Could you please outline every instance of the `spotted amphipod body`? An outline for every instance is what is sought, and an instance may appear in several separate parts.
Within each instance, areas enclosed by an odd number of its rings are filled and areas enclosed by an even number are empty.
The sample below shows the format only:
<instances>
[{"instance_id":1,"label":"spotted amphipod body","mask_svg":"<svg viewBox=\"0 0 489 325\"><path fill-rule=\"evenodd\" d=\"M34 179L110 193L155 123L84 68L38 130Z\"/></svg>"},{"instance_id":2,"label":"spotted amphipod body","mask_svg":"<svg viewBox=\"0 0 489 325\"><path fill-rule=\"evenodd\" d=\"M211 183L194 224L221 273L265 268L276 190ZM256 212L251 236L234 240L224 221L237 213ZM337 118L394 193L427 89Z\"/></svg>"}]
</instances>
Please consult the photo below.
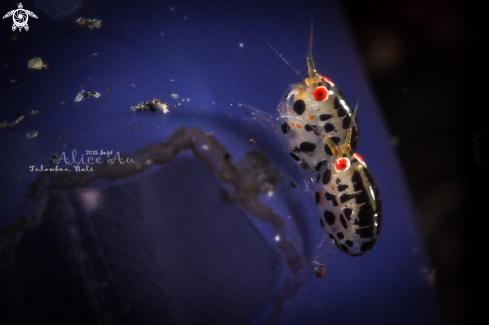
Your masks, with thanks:
<instances>
[{"instance_id":1,"label":"spotted amphipod body","mask_svg":"<svg viewBox=\"0 0 489 325\"><path fill-rule=\"evenodd\" d=\"M354 152L358 147L359 131L358 124L354 115L354 110L340 90L330 79L319 74L315 69L312 54L312 31L307 59L309 77L303 82L292 85L286 92L279 104L278 108L281 118L281 131L286 137L291 156L305 169L311 171L318 171L323 163L332 158L332 154L328 146L312 132L314 127L324 133L334 142L340 146L344 145L348 129L351 129L350 146Z\"/></svg>"},{"instance_id":2,"label":"spotted amphipod body","mask_svg":"<svg viewBox=\"0 0 489 325\"><path fill-rule=\"evenodd\" d=\"M314 194L319 213L319 222L326 234L331 239L341 252L351 256L359 256L372 249L380 233L382 221L382 202L378 188L372 175L368 169L366 164L361 156L353 152L349 144L351 131L348 132L343 146L339 146L327 136L324 132L320 132L315 129L316 135L322 138L332 153L333 159L329 159L318 171L314 187Z\"/></svg>"},{"instance_id":3,"label":"spotted amphipod body","mask_svg":"<svg viewBox=\"0 0 489 325\"><path fill-rule=\"evenodd\" d=\"M357 256L369 251L374 245L380 232L382 220L382 203L378 188L364 161L356 152L359 136L359 131L355 111L341 92L331 80L317 73L312 56L312 29L307 60L309 77L304 82L290 86L278 107L281 118L281 132L285 136L290 156L304 169L311 173L315 200L319 211L319 223L325 233L334 243L340 251L350 256Z\"/></svg>"}]
</instances>

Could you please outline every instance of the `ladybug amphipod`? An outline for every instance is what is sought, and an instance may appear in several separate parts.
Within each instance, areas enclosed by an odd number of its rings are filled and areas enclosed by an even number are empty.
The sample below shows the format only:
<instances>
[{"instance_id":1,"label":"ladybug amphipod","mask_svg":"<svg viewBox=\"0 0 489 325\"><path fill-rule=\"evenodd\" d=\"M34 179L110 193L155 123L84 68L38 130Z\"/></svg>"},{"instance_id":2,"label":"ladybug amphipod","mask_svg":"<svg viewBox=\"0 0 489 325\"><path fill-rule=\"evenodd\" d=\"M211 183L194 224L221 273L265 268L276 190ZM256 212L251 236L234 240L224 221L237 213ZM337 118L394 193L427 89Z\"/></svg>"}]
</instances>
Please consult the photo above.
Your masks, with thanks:
<instances>
[{"instance_id":1,"label":"ladybug amphipod","mask_svg":"<svg viewBox=\"0 0 489 325\"><path fill-rule=\"evenodd\" d=\"M350 256L358 256L370 251L379 237L382 221L382 203L378 187L364 160L356 153L359 137L359 129L356 117L356 112L336 85L328 78L319 74L315 68L312 53L312 27L307 56L308 76L303 82L292 85L286 92L278 106L280 117L275 120L266 113L243 104L254 112L255 120L265 126L270 125L276 128L278 134L282 135L289 154L304 171L305 181L314 197L319 211L319 223L326 236L330 238L340 251Z\"/></svg>"}]
</instances>

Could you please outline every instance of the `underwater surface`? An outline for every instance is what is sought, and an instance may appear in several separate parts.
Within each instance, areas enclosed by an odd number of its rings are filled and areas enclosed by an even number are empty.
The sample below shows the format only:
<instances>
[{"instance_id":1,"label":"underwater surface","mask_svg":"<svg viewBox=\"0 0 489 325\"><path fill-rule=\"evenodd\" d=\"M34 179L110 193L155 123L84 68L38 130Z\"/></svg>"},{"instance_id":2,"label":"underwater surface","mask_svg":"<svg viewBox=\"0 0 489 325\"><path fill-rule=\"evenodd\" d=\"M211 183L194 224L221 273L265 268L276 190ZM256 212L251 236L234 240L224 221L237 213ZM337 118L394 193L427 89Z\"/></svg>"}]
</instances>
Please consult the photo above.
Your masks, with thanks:
<instances>
[{"instance_id":1,"label":"underwater surface","mask_svg":"<svg viewBox=\"0 0 489 325\"><path fill-rule=\"evenodd\" d=\"M386 128L367 83L344 16L336 1L263 4L253 1L198 3L183 1L176 3L153 1L23 1L24 7L38 16L28 20L29 30L12 32L12 19L3 19L0 28L0 122L7 121L0 130L0 324L304 324L321 322L336 324L434 324L438 322L431 270L415 219L413 208ZM383 231L371 252L359 257L347 257L322 238L314 198L305 189L303 174L285 150L278 134L265 123L256 123L250 110L238 104L243 103L277 116L277 105L288 86L302 80L268 45L272 46L305 75L311 16L314 21L314 55L317 70L335 81L352 103L358 103L357 117L362 129L358 151L366 161L381 192L383 203ZM28 60L39 57L46 67L28 69ZM314 273L320 263L326 266L325 276L319 279ZM2 13L16 8L17 3L2 4ZM43 167L63 170L40 172Z\"/></svg>"}]
</instances>

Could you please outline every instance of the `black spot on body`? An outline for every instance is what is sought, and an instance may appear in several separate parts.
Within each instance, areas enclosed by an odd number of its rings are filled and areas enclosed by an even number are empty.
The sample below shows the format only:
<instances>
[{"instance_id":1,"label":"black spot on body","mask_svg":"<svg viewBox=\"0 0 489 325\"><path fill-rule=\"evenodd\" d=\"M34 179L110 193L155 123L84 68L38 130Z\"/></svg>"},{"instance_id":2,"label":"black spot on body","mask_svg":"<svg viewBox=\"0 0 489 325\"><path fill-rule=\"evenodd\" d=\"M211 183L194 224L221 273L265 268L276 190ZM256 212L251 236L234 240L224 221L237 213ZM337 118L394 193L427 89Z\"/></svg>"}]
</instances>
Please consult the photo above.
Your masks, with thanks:
<instances>
[{"instance_id":1,"label":"black spot on body","mask_svg":"<svg viewBox=\"0 0 489 325\"><path fill-rule=\"evenodd\" d=\"M356 194L349 194L345 193L340 196L340 202L343 203L344 203L356 197Z\"/></svg>"},{"instance_id":2,"label":"black spot on body","mask_svg":"<svg viewBox=\"0 0 489 325\"><path fill-rule=\"evenodd\" d=\"M301 99L295 101L293 105L293 110L297 113L295 114L301 115L303 114L306 108L306 106L305 102Z\"/></svg>"},{"instance_id":3,"label":"black spot on body","mask_svg":"<svg viewBox=\"0 0 489 325\"><path fill-rule=\"evenodd\" d=\"M326 199L332 202L333 204L333 206L338 206L338 203L335 195L331 194L327 192L325 194Z\"/></svg>"},{"instance_id":4,"label":"black spot on body","mask_svg":"<svg viewBox=\"0 0 489 325\"><path fill-rule=\"evenodd\" d=\"M348 224L347 223L346 219L345 218L341 213L340 215L340 221L343 227L343 228L347 229Z\"/></svg>"},{"instance_id":5,"label":"black spot on body","mask_svg":"<svg viewBox=\"0 0 489 325\"><path fill-rule=\"evenodd\" d=\"M332 171L330 169L326 169L323 174L322 179L322 183L325 185L329 183L331 179L331 177Z\"/></svg>"},{"instance_id":6,"label":"black spot on body","mask_svg":"<svg viewBox=\"0 0 489 325\"><path fill-rule=\"evenodd\" d=\"M324 218L326 222L329 226L332 226L335 222L336 219L334 213L328 210L325 210L324 213ZM331 238L333 239L335 238L331 236L331 234L330 233Z\"/></svg>"},{"instance_id":7,"label":"black spot on body","mask_svg":"<svg viewBox=\"0 0 489 325\"><path fill-rule=\"evenodd\" d=\"M338 109L343 107L342 106L340 102L339 103L339 99L338 96L335 96L334 101L334 109Z\"/></svg>"},{"instance_id":8,"label":"black spot on body","mask_svg":"<svg viewBox=\"0 0 489 325\"><path fill-rule=\"evenodd\" d=\"M300 145L299 146L301 151L306 152L313 152L315 150L316 146L314 143L308 142L307 141L300 143Z\"/></svg>"},{"instance_id":9,"label":"black spot on body","mask_svg":"<svg viewBox=\"0 0 489 325\"><path fill-rule=\"evenodd\" d=\"M375 227L372 226L370 227L359 228L355 230L356 234L357 234L362 238L372 238L374 237L374 233Z\"/></svg>"},{"instance_id":10,"label":"black spot on body","mask_svg":"<svg viewBox=\"0 0 489 325\"><path fill-rule=\"evenodd\" d=\"M320 162L315 166L315 170L318 171L319 171L322 166L326 161L327 160L325 160Z\"/></svg>"},{"instance_id":11,"label":"black spot on body","mask_svg":"<svg viewBox=\"0 0 489 325\"><path fill-rule=\"evenodd\" d=\"M313 131L313 129L311 125L310 124L306 124L305 126L305 130L309 132L309 131Z\"/></svg>"},{"instance_id":12,"label":"black spot on body","mask_svg":"<svg viewBox=\"0 0 489 325\"><path fill-rule=\"evenodd\" d=\"M289 124L285 122L281 125L281 129L283 133L283 134L287 134L289 132L290 128Z\"/></svg>"},{"instance_id":13,"label":"black spot on body","mask_svg":"<svg viewBox=\"0 0 489 325\"><path fill-rule=\"evenodd\" d=\"M347 246L352 247L353 246L353 242L349 240L346 240L345 243Z\"/></svg>"},{"instance_id":14,"label":"black spot on body","mask_svg":"<svg viewBox=\"0 0 489 325\"><path fill-rule=\"evenodd\" d=\"M347 111L342 107L338 109L338 116L341 117L345 116L347 115Z\"/></svg>"},{"instance_id":15,"label":"black spot on body","mask_svg":"<svg viewBox=\"0 0 489 325\"><path fill-rule=\"evenodd\" d=\"M324 227L324 223L322 219L319 219L321 227Z\"/></svg>"},{"instance_id":16,"label":"black spot on body","mask_svg":"<svg viewBox=\"0 0 489 325\"><path fill-rule=\"evenodd\" d=\"M331 137L330 139L336 144L338 145L341 140L339 137Z\"/></svg>"},{"instance_id":17,"label":"black spot on body","mask_svg":"<svg viewBox=\"0 0 489 325\"><path fill-rule=\"evenodd\" d=\"M359 192L356 198L356 203L359 204L363 204L369 202L369 197L367 192L365 191L367 190L362 190L364 191Z\"/></svg>"},{"instance_id":18,"label":"black spot on body","mask_svg":"<svg viewBox=\"0 0 489 325\"><path fill-rule=\"evenodd\" d=\"M363 204L360 208L359 212L358 213L358 217L354 223L361 227L372 226L374 225L374 212L371 205L369 204Z\"/></svg>"},{"instance_id":19,"label":"black spot on body","mask_svg":"<svg viewBox=\"0 0 489 325\"><path fill-rule=\"evenodd\" d=\"M342 244L340 246L343 251L345 252L349 252L349 251L346 245Z\"/></svg>"},{"instance_id":20,"label":"black spot on body","mask_svg":"<svg viewBox=\"0 0 489 325\"><path fill-rule=\"evenodd\" d=\"M328 120L333 117L331 114L321 114L320 116L319 114L319 118L321 121L325 121Z\"/></svg>"},{"instance_id":21,"label":"black spot on body","mask_svg":"<svg viewBox=\"0 0 489 325\"><path fill-rule=\"evenodd\" d=\"M291 157L297 161L300 161L300 158L296 155L293 153L289 153Z\"/></svg>"},{"instance_id":22,"label":"black spot on body","mask_svg":"<svg viewBox=\"0 0 489 325\"><path fill-rule=\"evenodd\" d=\"M326 123L324 126L325 132L329 133L330 132L334 131L335 129L334 125L330 123Z\"/></svg>"},{"instance_id":23,"label":"black spot on body","mask_svg":"<svg viewBox=\"0 0 489 325\"><path fill-rule=\"evenodd\" d=\"M363 252L367 252L370 251L376 242L376 240L371 240L373 241L369 241L362 244L360 248Z\"/></svg>"},{"instance_id":24,"label":"black spot on body","mask_svg":"<svg viewBox=\"0 0 489 325\"><path fill-rule=\"evenodd\" d=\"M331 234L329 234L329 238L334 240L334 236Z\"/></svg>"},{"instance_id":25,"label":"black spot on body","mask_svg":"<svg viewBox=\"0 0 489 325\"><path fill-rule=\"evenodd\" d=\"M331 156L333 155L331 150L329 146L327 145L329 144L325 144L324 149L324 150L327 154Z\"/></svg>"},{"instance_id":26,"label":"black spot on body","mask_svg":"<svg viewBox=\"0 0 489 325\"><path fill-rule=\"evenodd\" d=\"M344 234L341 232L339 232L335 235L337 235L337 238L341 240L344 239Z\"/></svg>"},{"instance_id":27,"label":"black spot on body","mask_svg":"<svg viewBox=\"0 0 489 325\"><path fill-rule=\"evenodd\" d=\"M350 218L352 214L352 209L348 208L344 208L346 209L343 209L343 212L348 221L352 218Z\"/></svg>"},{"instance_id":28,"label":"black spot on body","mask_svg":"<svg viewBox=\"0 0 489 325\"><path fill-rule=\"evenodd\" d=\"M302 168L308 171L311 171L311 169L309 165L305 162L302 162L301 165Z\"/></svg>"},{"instance_id":29,"label":"black spot on body","mask_svg":"<svg viewBox=\"0 0 489 325\"><path fill-rule=\"evenodd\" d=\"M228 161L231 157L232 156L228 153L227 152L224 156L224 160Z\"/></svg>"},{"instance_id":30,"label":"black spot on body","mask_svg":"<svg viewBox=\"0 0 489 325\"><path fill-rule=\"evenodd\" d=\"M354 190L357 191L364 190L364 188L361 176L359 172L357 171L355 171L351 179L351 180L354 185Z\"/></svg>"},{"instance_id":31,"label":"black spot on body","mask_svg":"<svg viewBox=\"0 0 489 325\"><path fill-rule=\"evenodd\" d=\"M342 192L343 191L347 189L348 187L348 185L339 185L338 187L338 191Z\"/></svg>"},{"instance_id":32,"label":"black spot on body","mask_svg":"<svg viewBox=\"0 0 489 325\"><path fill-rule=\"evenodd\" d=\"M317 184L320 180L321 178L321 173L318 173L316 180Z\"/></svg>"},{"instance_id":33,"label":"black spot on body","mask_svg":"<svg viewBox=\"0 0 489 325\"><path fill-rule=\"evenodd\" d=\"M315 192L315 198L316 204L319 204L320 200L320 194L319 192Z\"/></svg>"},{"instance_id":34,"label":"black spot on body","mask_svg":"<svg viewBox=\"0 0 489 325\"><path fill-rule=\"evenodd\" d=\"M347 116L343 119L342 124L343 129L348 129L350 126L352 119L348 116Z\"/></svg>"}]
</instances>

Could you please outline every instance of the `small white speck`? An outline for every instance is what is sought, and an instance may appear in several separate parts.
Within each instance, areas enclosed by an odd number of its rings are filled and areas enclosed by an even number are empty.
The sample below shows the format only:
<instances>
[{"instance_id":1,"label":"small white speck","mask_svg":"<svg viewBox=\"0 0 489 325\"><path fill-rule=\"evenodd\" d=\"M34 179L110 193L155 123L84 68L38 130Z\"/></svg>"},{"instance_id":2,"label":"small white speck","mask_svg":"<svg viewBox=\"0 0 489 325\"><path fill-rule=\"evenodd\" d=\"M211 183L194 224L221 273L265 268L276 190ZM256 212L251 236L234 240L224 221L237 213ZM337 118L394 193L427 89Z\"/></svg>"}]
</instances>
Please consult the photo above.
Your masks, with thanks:
<instances>
[{"instance_id":1,"label":"small white speck","mask_svg":"<svg viewBox=\"0 0 489 325\"><path fill-rule=\"evenodd\" d=\"M174 79L170 79L170 82L174 82Z\"/></svg>"},{"instance_id":2,"label":"small white speck","mask_svg":"<svg viewBox=\"0 0 489 325\"><path fill-rule=\"evenodd\" d=\"M91 56L97 56L99 54L96 52L91 54L93 55Z\"/></svg>"},{"instance_id":3,"label":"small white speck","mask_svg":"<svg viewBox=\"0 0 489 325\"><path fill-rule=\"evenodd\" d=\"M230 104L230 106L233 106L233 104Z\"/></svg>"},{"instance_id":4,"label":"small white speck","mask_svg":"<svg viewBox=\"0 0 489 325\"><path fill-rule=\"evenodd\" d=\"M278 235L275 236L275 241L278 241L276 242L280 241L280 236Z\"/></svg>"},{"instance_id":5,"label":"small white speck","mask_svg":"<svg viewBox=\"0 0 489 325\"><path fill-rule=\"evenodd\" d=\"M185 16L184 15L183 20L187 20L187 16Z\"/></svg>"},{"instance_id":6,"label":"small white speck","mask_svg":"<svg viewBox=\"0 0 489 325\"><path fill-rule=\"evenodd\" d=\"M164 33L160 33L161 37L162 36L166 35Z\"/></svg>"},{"instance_id":7,"label":"small white speck","mask_svg":"<svg viewBox=\"0 0 489 325\"><path fill-rule=\"evenodd\" d=\"M182 99L183 103L185 100L183 97Z\"/></svg>"},{"instance_id":8,"label":"small white speck","mask_svg":"<svg viewBox=\"0 0 489 325\"><path fill-rule=\"evenodd\" d=\"M202 145L201 149L202 148L204 150L208 150L209 149L208 145Z\"/></svg>"},{"instance_id":9,"label":"small white speck","mask_svg":"<svg viewBox=\"0 0 489 325\"><path fill-rule=\"evenodd\" d=\"M131 84L132 87L135 87L135 84Z\"/></svg>"},{"instance_id":10,"label":"small white speck","mask_svg":"<svg viewBox=\"0 0 489 325\"><path fill-rule=\"evenodd\" d=\"M175 11L175 7L170 7L170 11Z\"/></svg>"},{"instance_id":11,"label":"small white speck","mask_svg":"<svg viewBox=\"0 0 489 325\"><path fill-rule=\"evenodd\" d=\"M242 44L241 42L239 45L240 48L243 48L244 46L243 42Z\"/></svg>"},{"instance_id":12,"label":"small white speck","mask_svg":"<svg viewBox=\"0 0 489 325\"><path fill-rule=\"evenodd\" d=\"M189 102L192 100L189 98L187 98L186 101Z\"/></svg>"},{"instance_id":13,"label":"small white speck","mask_svg":"<svg viewBox=\"0 0 489 325\"><path fill-rule=\"evenodd\" d=\"M179 95L174 93L170 95L172 96L171 97L175 99L176 99L180 96Z\"/></svg>"},{"instance_id":14,"label":"small white speck","mask_svg":"<svg viewBox=\"0 0 489 325\"><path fill-rule=\"evenodd\" d=\"M215 103L216 102L212 102L213 106Z\"/></svg>"}]
</instances>

